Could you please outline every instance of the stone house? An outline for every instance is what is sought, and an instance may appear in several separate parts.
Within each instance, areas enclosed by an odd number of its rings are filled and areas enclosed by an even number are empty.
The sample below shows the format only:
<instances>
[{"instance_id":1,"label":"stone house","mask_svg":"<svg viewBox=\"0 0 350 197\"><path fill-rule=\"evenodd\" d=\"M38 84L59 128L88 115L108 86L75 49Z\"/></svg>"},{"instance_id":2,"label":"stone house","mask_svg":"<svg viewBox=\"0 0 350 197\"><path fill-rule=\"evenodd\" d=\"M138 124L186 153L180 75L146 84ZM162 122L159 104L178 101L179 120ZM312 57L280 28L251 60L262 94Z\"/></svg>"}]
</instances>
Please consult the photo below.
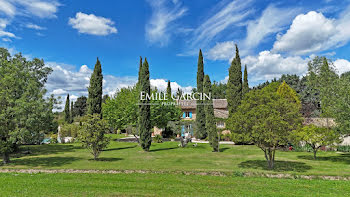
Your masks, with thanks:
<instances>
[{"instance_id":1,"label":"stone house","mask_svg":"<svg viewBox=\"0 0 350 197\"><path fill-rule=\"evenodd\" d=\"M185 133L189 133L193 136L193 127L194 122L196 119L196 100L178 100L177 103L180 108L181 108L182 112L182 120L188 121L188 124L183 125L181 131L182 135L185 135ZM225 119L229 118L228 117L228 108L227 100L225 99L213 99L214 115L218 120L216 124L218 129L224 129L226 126ZM156 128L155 126L153 135L160 135L162 131L162 129ZM228 133L230 131L226 130L222 132L224 133Z\"/></svg>"}]
</instances>

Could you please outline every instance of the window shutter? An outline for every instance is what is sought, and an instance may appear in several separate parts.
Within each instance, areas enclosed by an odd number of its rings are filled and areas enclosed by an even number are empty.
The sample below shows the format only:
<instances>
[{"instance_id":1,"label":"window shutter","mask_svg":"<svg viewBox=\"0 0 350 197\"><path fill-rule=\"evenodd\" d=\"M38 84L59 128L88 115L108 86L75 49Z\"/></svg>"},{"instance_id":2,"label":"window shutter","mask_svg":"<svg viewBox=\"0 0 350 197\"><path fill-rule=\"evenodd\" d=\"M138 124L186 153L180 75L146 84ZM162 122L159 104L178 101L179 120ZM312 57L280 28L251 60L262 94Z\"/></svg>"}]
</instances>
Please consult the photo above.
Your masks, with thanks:
<instances>
[{"instance_id":1,"label":"window shutter","mask_svg":"<svg viewBox=\"0 0 350 197\"><path fill-rule=\"evenodd\" d=\"M183 112L183 118L186 118L186 114L187 113Z\"/></svg>"},{"instance_id":2,"label":"window shutter","mask_svg":"<svg viewBox=\"0 0 350 197\"><path fill-rule=\"evenodd\" d=\"M189 117L192 118L192 112L189 112Z\"/></svg>"}]
</instances>

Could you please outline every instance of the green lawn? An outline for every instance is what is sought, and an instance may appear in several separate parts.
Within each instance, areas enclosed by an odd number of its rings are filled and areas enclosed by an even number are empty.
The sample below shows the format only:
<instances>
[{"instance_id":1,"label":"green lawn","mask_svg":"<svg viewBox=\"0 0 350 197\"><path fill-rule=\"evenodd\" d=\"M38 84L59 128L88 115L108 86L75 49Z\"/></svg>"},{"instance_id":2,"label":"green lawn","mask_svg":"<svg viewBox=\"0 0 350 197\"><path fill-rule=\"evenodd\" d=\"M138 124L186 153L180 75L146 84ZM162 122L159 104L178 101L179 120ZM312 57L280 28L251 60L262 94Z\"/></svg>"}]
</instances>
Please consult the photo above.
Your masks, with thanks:
<instances>
[{"instance_id":1,"label":"green lawn","mask_svg":"<svg viewBox=\"0 0 350 197\"><path fill-rule=\"evenodd\" d=\"M153 143L150 152L145 152L135 143L117 142L113 141L107 149L100 156L100 160L96 161L92 160L92 155L78 144L60 144L33 146L22 146L22 150L30 149L31 155L17 155L18 158L11 157L12 163L6 166L0 166L0 168L33 169L71 169L124 170L183 171L219 171L231 173L244 172L273 173L286 173L300 175L323 175L350 176L350 153L323 152L319 152L317 160L312 160L312 153L302 152L289 152L278 151L276 154L276 161L275 168L273 171L266 169L266 163L264 159L263 152L255 146L241 146L225 145L221 146L222 152L218 153L211 152L211 149L208 144L198 144L197 148L191 145L185 148L178 148L178 142Z\"/></svg>"},{"instance_id":2,"label":"green lawn","mask_svg":"<svg viewBox=\"0 0 350 197\"><path fill-rule=\"evenodd\" d=\"M28 174L0 173L0 186L1 196L350 196L350 181L341 181L290 179L259 178L237 177L230 176L226 177L191 175L159 174L70 174Z\"/></svg>"}]
</instances>

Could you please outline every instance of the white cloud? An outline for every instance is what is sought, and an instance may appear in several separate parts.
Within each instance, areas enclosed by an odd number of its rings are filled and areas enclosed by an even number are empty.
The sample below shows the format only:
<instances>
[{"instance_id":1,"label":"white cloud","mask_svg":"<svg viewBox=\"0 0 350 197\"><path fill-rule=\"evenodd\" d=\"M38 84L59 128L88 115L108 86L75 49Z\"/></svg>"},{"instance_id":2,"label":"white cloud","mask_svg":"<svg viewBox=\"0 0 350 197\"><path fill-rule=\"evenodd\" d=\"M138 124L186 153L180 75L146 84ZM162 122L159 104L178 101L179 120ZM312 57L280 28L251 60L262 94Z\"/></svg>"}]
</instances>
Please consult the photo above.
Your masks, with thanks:
<instances>
[{"instance_id":1,"label":"white cloud","mask_svg":"<svg viewBox=\"0 0 350 197\"><path fill-rule=\"evenodd\" d=\"M218 12L211 16L197 28L193 31L193 38L189 42L193 48L202 48L215 38L219 33L236 24L240 22L248 16L254 12L249 8L252 4L253 0L235 0L223 6L222 5Z\"/></svg>"},{"instance_id":2,"label":"white cloud","mask_svg":"<svg viewBox=\"0 0 350 197\"><path fill-rule=\"evenodd\" d=\"M284 74L293 74L302 75L307 72L307 63L310 59L304 59L299 56L292 56L284 57L280 54L273 53L269 51L262 51L256 56L248 56L242 59L242 65L247 65L248 73L251 79L253 79L252 82L262 80L269 80L276 77L277 78Z\"/></svg>"},{"instance_id":3,"label":"white cloud","mask_svg":"<svg viewBox=\"0 0 350 197\"><path fill-rule=\"evenodd\" d=\"M278 35L273 47L273 51L280 52L285 52L298 55L311 54L309 53L324 51L333 47L334 48L342 46L346 44L350 39L350 6L341 13L339 19L331 19L327 18L321 13L311 11L306 14L300 14L294 19L292 24L287 32L283 35Z\"/></svg>"},{"instance_id":4,"label":"white cloud","mask_svg":"<svg viewBox=\"0 0 350 197\"><path fill-rule=\"evenodd\" d=\"M177 19L181 18L186 12L187 8L183 7L179 1L172 1L170 7L165 0L161 0L157 1L149 0L149 3L152 9L152 14L150 19L147 23L145 27L146 35L145 35L148 42L152 44L159 44L159 46L165 46L169 43L171 35L175 32L176 26L174 23ZM179 31L186 33L192 29L185 28L181 27L183 28L179 28Z\"/></svg>"},{"instance_id":5,"label":"white cloud","mask_svg":"<svg viewBox=\"0 0 350 197\"><path fill-rule=\"evenodd\" d=\"M12 40L8 38L2 38L2 41L7 42L12 42Z\"/></svg>"},{"instance_id":6,"label":"white cloud","mask_svg":"<svg viewBox=\"0 0 350 197\"><path fill-rule=\"evenodd\" d=\"M348 60L342 59L336 59L338 60L334 61L334 65L335 67L338 72L338 74L340 74L350 71L350 62Z\"/></svg>"},{"instance_id":7,"label":"white cloud","mask_svg":"<svg viewBox=\"0 0 350 197\"><path fill-rule=\"evenodd\" d=\"M265 37L273 33L278 32L282 30L284 26L288 25L293 17L297 14L298 9L284 8L277 8L273 5L269 5L263 12L260 18L256 19L258 20L249 21L247 25L247 36L244 42L245 47L252 48L256 47Z\"/></svg>"},{"instance_id":8,"label":"white cloud","mask_svg":"<svg viewBox=\"0 0 350 197\"><path fill-rule=\"evenodd\" d=\"M14 34L10 32L5 31L5 29L7 26L9 22L8 20L0 18L0 37L4 37L16 38L15 34ZM5 40L3 39L4 42L7 39L8 41L9 39L7 38Z\"/></svg>"},{"instance_id":9,"label":"white cloud","mask_svg":"<svg viewBox=\"0 0 350 197\"><path fill-rule=\"evenodd\" d=\"M37 0L15 0L17 3L25 7L25 11L29 14L33 16L36 16L40 18L53 18L57 17L56 14L60 5L57 1Z\"/></svg>"},{"instance_id":10,"label":"white cloud","mask_svg":"<svg viewBox=\"0 0 350 197\"><path fill-rule=\"evenodd\" d=\"M14 5L8 1L6 0L0 0L0 13L3 13L7 15L12 17L13 16L15 15L16 11L16 9Z\"/></svg>"},{"instance_id":11,"label":"white cloud","mask_svg":"<svg viewBox=\"0 0 350 197\"><path fill-rule=\"evenodd\" d=\"M46 28L45 27L41 27L41 26L34 24L30 23L25 26L30 29L41 30L45 30Z\"/></svg>"},{"instance_id":12,"label":"white cloud","mask_svg":"<svg viewBox=\"0 0 350 197\"><path fill-rule=\"evenodd\" d=\"M232 59L232 58L235 53L235 45L233 41L226 41L228 42L223 42L217 43L214 47L209 50L208 55L208 59L215 60L228 60Z\"/></svg>"},{"instance_id":13,"label":"white cloud","mask_svg":"<svg viewBox=\"0 0 350 197\"><path fill-rule=\"evenodd\" d=\"M167 80L163 79L150 79L150 83L152 88L157 87L158 90L161 91L165 92L167 88ZM188 86L184 87L180 86L177 82L171 82L170 84L172 91L172 93L175 93L178 89L179 87L183 92L187 93L189 93L191 92L193 88L192 86Z\"/></svg>"},{"instance_id":14,"label":"white cloud","mask_svg":"<svg viewBox=\"0 0 350 197\"><path fill-rule=\"evenodd\" d=\"M114 26L114 22L110 19L98 16L96 16L93 14L86 14L81 12L77 12L75 18L69 18L69 20L68 24L79 31L79 33L82 33L94 35L103 36L115 33L117 33L117 29Z\"/></svg>"},{"instance_id":15,"label":"white cloud","mask_svg":"<svg viewBox=\"0 0 350 197\"><path fill-rule=\"evenodd\" d=\"M61 89L56 89L52 91L52 94L56 95L60 95L67 94L67 92L65 90Z\"/></svg>"}]
</instances>

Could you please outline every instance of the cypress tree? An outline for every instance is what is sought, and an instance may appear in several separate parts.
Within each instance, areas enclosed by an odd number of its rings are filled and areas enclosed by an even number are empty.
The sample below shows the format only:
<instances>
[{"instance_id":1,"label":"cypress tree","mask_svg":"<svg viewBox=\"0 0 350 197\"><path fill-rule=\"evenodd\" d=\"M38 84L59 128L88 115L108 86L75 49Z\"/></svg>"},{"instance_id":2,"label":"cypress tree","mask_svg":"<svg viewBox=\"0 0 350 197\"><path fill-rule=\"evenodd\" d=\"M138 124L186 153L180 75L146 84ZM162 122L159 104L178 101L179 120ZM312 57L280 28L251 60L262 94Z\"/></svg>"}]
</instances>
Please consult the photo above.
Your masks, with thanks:
<instances>
[{"instance_id":1,"label":"cypress tree","mask_svg":"<svg viewBox=\"0 0 350 197\"><path fill-rule=\"evenodd\" d=\"M65 121L66 123L70 123L71 121L70 106L69 94L67 94L67 96L65 106L64 112L65 116Z\"/></svg>"},{"instance_id":2,"label":"cypress tree","mask_svg":"<svg viewBox=\"0 0 350 197\"><path fill-rule=\"evenodd\" d=\"M140 98L139 113L138 126L140 138L140 143L143 150L148 151L151 145L152 137L151 139L151 134L150 129L151 131L150 110L150 100L146 99L142 100ZM150 80L149 67L146 57L145 60L142 66L139 78L140 91L144 92L144 94L150 94Z\"/></svg>"},{"instance_id":3,"label":"cypress tree","mask_svg":"<svg viewBox=\"0 0 350 197\"><path fill-rule=\"evenodd\" d=\"M102 90L103 78L101 64L98 58L97 57L97 61L95 65L94 70L91 76L90 81L90 85L88 89L88 98L87 102L88 110L88 114L101 114L102 106Z\"/></svg>"},{"instance_id":4,"label":"cypress tree","mask_svg":"<svg viewBox=\"0 0 350 197\"><path fill-rule=\"evenodd\" d=\"M229 78L227 84L227 100L228 104L229 116L234 115L232 114L236 112L237 107L240 105L242 97L242 79L241 62L237 45L236 46L236 55L234 59L232 60L231 65L229 69Z\"/></svg>"},{"instance_id":5,"label":"cypress tree","mask_svg":"<svg viewBox=\"0 0 350 197\"><path fill-rule=\"evenodd\" d=\"M142 67L142 57L140 56L139 68L138 79L138 83L140 83L140 79Z\"/></svg>"},{"instance_id":6,"label":"cypress tree","mask_svg":"<svg viewBox=\"0 0 350 197\"><path fill-rule=\"evenodd\" d=\"M71 101L70 110L70 123L73 123L74 119L73 105L73 101Z\"/></svg>"},{"instance_id":7,"label":"cypress tree","mask_svg":"<svg viewBox=\"0 0 350 197\"><path fill-rule=\"evenodd\" d=\"M205 112L203 102L200 98L196 102L196 123L197 127L196 136L197 138L202 139L206 138L207 135L205 127L205 120L206 122L205 116ZM204 72L204 68L202 52L200 49L199 54L198 61L197 80L197 92L202 93L203 93L203 88Z\"/></svg>"},{"instance_id":8,"label":"cypress tree","mask_svg":"<svg viewBox=\"0 0 350 197\"><path fill-rule=\"evenodd\" d=\"M247 70L247 66L245 65L244 73L244 77L242 87L242 99L244 95L249 92L248 76Z\"/></svg>"},{"instance_id":9,"label":"cypress tree","mask_svg":"<svg viewBox=\"0 0 350 197\"><path fill-rule=\"evenodd\" d=\"M210 145L213 149L214 152L218 152L218 134L216 130L216 125L213 106L213 101L211 98L210 100L206 100L204 101L205 105L204 104L205 112L206 123L205 125L209 140ZM210 79L208 75L205 75L204 82L204 93L208 95L212 92Z\"/></svg>"},{"instance_id":10,"label":"cypress tree","mask_svg":"<svg viewBox=\"0 0 350 197\"><path fill-rule=\"evenodd\" d=\"M171 83L169 79L167 85L167 90L166 91L168 100L171 100L172 99L171 95L172 95L171 87Z\"/></svg>"}]
</instances>

